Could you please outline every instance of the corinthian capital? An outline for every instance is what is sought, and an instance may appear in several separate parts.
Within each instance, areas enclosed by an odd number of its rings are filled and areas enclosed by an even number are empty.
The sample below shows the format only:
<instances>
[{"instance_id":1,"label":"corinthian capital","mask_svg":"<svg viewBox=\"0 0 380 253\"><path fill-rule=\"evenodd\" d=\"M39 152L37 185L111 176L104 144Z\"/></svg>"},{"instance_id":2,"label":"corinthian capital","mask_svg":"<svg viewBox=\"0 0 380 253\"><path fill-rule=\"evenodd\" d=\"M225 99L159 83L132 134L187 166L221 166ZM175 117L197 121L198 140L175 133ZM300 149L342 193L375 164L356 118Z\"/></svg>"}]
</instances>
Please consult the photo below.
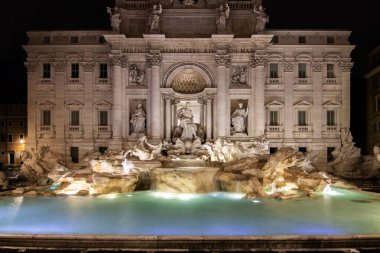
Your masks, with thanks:
<instances>
[{"instance_id":1,"label":"corinthian capital","mask_svg":"<svg viewBox=\"0 0 380 253\"><path fill-rule=\"evenodd\" d=\"M350 72L352 67L353 67L354 64L353 63L348 61L343 61L345 62L340 62L340 67L342 72Z\"/></svg>"},{"instance_id":2,"label":"corinthian capital","mask_svg":"<svg viewBox=\"0 0 380 253\"><path fill-rule=\"evenodd\" d=\"M218 66L224 66L228 68L228 66L229 68L231 63L231 59L230 55L224 54L226 55L218 54L215 56L215 60Z\"/></svg>"},{"instance_id":3,"label":"corinthian capital","mask_svg":"<svg viewBox=\"0 0 380 253\"><path fill-rule=\"evenodd\" d=\"M125 55L114 55L110 54L109 56L111 61L112 61L112 64L118 66L125 68L127 65L127 59Z\"/></svg>"},{"instance_id":4,"label":"corinthian capital","mask_svg":"<svg viewBox=\"0 0 380 253\"><path fill-rule=\"evenodd\" d=\"M155 53L157 54L150 54L146 55L146 60L148 68L151 68L153 66L160 66L162 59L162 58L161 54Z\"/></svg>"},{"instance_id":5,"label":"corinthian capital","mask_svg":"<svg viewBox=\"0 0 380 253\"><path fill-rule=\"evenodd\" d=\"M267 63L267 55L256 54L252 56L250 56L250 64L251 68L254 68L258 66L265 66Z\"/></svg>"},{"instance_id":6,"label":"corinthian capital","mask_svg":"<svg viewBox=\"0 0 380 253\"><path fill-rule=\"evenodd\" d=\"M27 72L35 72L38 64L37 62L25 62L24 64L25 68L26 66Z\"/></svg>"}]
</instances>

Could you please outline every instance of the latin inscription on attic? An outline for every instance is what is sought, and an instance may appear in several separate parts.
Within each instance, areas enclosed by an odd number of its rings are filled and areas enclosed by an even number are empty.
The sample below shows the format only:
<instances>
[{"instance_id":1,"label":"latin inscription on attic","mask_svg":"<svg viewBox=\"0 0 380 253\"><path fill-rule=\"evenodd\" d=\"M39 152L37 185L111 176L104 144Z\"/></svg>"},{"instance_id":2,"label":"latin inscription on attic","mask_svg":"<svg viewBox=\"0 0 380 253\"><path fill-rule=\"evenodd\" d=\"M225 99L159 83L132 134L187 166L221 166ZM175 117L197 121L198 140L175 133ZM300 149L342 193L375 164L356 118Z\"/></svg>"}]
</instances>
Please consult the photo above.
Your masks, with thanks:
<instances>
[{"instance_id":1,"label":"latin inscription on attic","mask_svg":"<svg viewBox=\"0 0 380 253\"><path fill-rule=\"evenodd\" d=\"M215 15L211 16L169 16L163 15L162 21L162 25L161 27L164 33L169 34L174 34L191 35L195 34L200 35L206 35L214 33L216 29L215 20Z\"/></svg>"}]
</instances>

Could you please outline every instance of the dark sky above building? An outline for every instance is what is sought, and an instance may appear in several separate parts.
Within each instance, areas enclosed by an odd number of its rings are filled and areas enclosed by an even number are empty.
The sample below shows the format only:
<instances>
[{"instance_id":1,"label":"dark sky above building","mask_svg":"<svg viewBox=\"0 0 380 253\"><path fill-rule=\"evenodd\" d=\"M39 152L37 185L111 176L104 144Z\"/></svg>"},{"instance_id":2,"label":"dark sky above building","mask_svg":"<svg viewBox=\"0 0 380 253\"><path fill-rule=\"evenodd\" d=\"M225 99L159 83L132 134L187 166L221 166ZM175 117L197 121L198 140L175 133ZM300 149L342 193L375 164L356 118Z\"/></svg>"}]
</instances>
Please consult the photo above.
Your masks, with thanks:
<instances>
[{"instance_id":1,"label":"dark sky above building","mask_svg":"<svg viewBox=\"0 0 380 253\"><path fill-rule=\"evenodd\" d=\"M23 65L26 55L21 46L27 43L26 30L86 30L109 29L109 19L106 10L106 6L114 6L114 0L67 0L63 1L49 0L15 0L1 3L0 12L1 35L0 44L1 53L0 62L0 99L2 103L10 101L21 102L26 102L26 73ZM270 22L266 28L271 29L339 29L352 30L351 43L357 46L351 55L355 64L352 75L352 123L352 131L357 142L361 147L364 139L365 109L364 85L361 77L365 71L365 54L380 41L380 17L378 0L349 1L345 0L263 0L263 5L267 8L267 12L270 17Z\"/></svg>"}]
</instances>

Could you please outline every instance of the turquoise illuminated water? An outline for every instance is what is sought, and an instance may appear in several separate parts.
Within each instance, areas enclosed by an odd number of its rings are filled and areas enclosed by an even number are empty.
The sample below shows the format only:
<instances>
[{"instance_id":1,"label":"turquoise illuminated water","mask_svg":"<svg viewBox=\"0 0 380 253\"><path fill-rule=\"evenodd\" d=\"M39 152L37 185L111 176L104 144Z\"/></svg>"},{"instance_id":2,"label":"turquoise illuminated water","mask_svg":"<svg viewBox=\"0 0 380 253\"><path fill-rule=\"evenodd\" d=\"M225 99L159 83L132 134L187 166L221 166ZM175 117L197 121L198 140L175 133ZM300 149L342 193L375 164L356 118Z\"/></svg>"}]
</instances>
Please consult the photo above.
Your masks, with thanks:
<instances>
[{"instance_id":1,"label":"turquoise illuminated water","mask_svg":"<svg viewBox=\"0 0 380 253\"><path fill-rule=\"evenodd\" d=\"M339 195L332 196L326 195L319 198L306 198L283 201L272 199L246 200L235 194L221 193L214 193L205 195L175 194L166 194L149 191L115 195L107 195L95 197L28 197L6 198L0 200L0 233L45 234L88 234L121 235L235 235L340 235L363 234L380 234L380 196L365 193L345 190L335 189Z\"/></svg>"}]
</instances>

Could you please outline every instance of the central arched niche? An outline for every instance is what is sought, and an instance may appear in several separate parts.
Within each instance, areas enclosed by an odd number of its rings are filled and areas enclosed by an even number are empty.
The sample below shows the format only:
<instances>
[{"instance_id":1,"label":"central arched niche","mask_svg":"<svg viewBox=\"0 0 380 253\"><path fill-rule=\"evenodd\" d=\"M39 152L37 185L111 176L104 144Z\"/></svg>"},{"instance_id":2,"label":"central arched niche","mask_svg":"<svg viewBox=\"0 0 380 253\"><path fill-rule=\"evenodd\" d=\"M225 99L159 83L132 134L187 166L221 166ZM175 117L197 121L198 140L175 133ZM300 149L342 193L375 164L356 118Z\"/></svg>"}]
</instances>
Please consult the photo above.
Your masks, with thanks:
<instances>
[{"instance_id":1,"label":"central arched niche","mask_svg":"<svg viewBox=\"0 0 380 253\"><path fill-rule=\"evenodd\" d=\"M165 77L164 80L165 87L172 88L175 92L183 94L194 94L202 92L206 88L211 88L213 83L212 77L209 71L206 67L201 64L195 63L182 63L174 65L170 68Z\"/></svg>"}]
</instances>

